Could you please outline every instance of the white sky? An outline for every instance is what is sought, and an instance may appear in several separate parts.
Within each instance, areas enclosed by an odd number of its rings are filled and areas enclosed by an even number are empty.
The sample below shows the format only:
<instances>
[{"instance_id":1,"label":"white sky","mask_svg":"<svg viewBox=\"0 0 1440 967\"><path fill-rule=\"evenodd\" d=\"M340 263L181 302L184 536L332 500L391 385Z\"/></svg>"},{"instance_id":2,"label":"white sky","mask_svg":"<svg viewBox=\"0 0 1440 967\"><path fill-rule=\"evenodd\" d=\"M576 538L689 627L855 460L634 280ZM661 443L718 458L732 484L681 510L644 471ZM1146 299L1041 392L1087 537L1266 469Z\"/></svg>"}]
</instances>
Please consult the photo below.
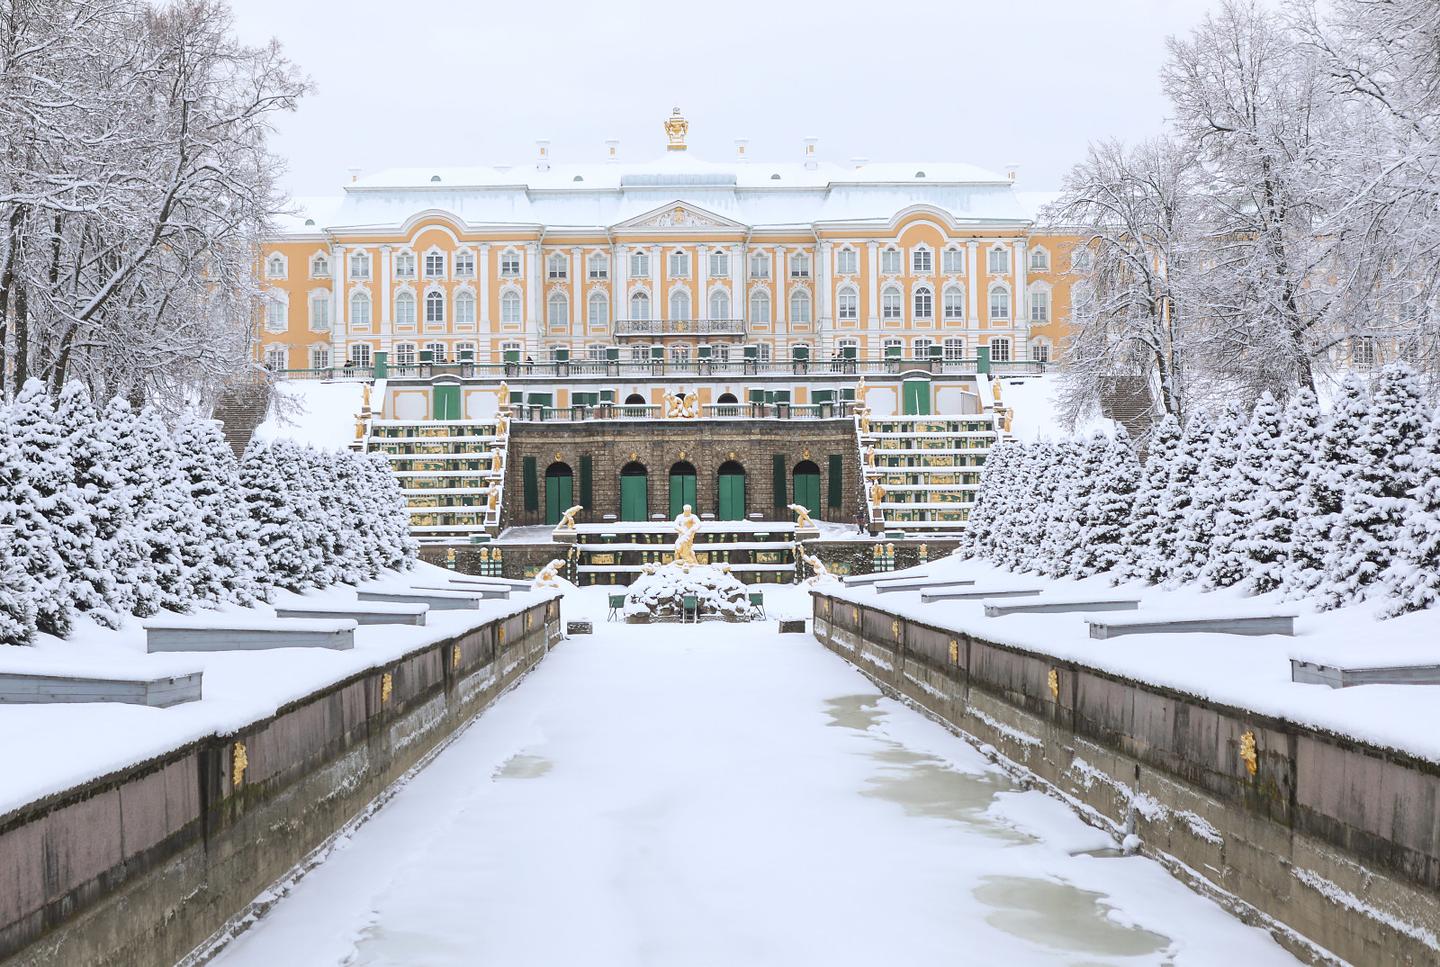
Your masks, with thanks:
<instances>
[{"instance_id":1,"label":"white sky","mask_svg":"<svg viewBox=\"0 0 1440 967\"><path fill-rule=\"evenodd\" d=\"M397 166L523 163L533 159L536 138L550 138L556 162L601 161L606 137L620 138L622 159L648 159L663 153L662 121L677 104L689 119L691 152L711 160L728 159L736 137L749 137L752 159L799 160L802 136L818 136L821 160L962 160L998 170L1016 161L1022 189L1053 190L1090 141L1112 135L1134 140L1157 132L1167 111L1158 80L1167 35L1187 32L1219 0L864 0L742 0L597 3L578 0L417 0L232 0L239 32L250 43L276 37L316 84L316 91L278 125L276 147L290 164L283 183L295 196L335 192L352 166L368 171Z\"/></svg>"}]
</instances>

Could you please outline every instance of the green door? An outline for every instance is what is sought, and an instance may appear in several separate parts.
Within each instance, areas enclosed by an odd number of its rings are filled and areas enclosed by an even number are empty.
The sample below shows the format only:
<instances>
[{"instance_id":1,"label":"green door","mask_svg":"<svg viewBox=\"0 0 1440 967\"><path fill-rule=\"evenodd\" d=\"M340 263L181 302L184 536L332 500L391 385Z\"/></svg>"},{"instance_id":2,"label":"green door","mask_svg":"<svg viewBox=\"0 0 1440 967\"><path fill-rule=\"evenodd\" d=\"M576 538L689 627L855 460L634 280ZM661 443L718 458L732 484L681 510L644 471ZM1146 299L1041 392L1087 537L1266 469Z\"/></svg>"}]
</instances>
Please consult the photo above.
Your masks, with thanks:
<instances>
[{"instance_id":1,"label":"green door","mask_svg":"<svg viewBox=\"0 0 1440 967\"><path fill-rule=\"evenodd\" d=\"M574 505L573 496L573 475L548 472L545 478L545 524L550 525L558 524L563 513Z\"/></svg>"},{"instance_id":2,"label":"green door","mask_svg":"<svg viewBox=\"0 0 1440 967\"><path fill-rule=\"evenodd\" d=\"M456 385L434 387L433 398L434 420L457 420L461 419L460 406L460 387Z\"/></svg>"},{"instance_id":3,"label":"green door","mask_svg":"<svg viewBox=\"0 0 1440 967\"><path fill-rule=\"evenodd\" d=\"M697 506L696 495L696 475L692 473L676 473L672 472L669 478L669 501L670 519L675 519L682 513L684 504L689 504L693 510Z\"/></svg>"},{"instance_id":4,"label":"green door","mask_svg":"<svg viewBox=\"0 0 1440 967\"><path fill-rule=\"evenodd\" d=\"M793 493L793 503L803 505L812 516L818 516L821 510L820 497L820 476L818 468L813 462L805 461L796 466L794 474Z\"/></svg>"},{"instance_id":5,"label":"green door","mask_svg":"<svg viewBox=\"0 0 1440 967\"><path fill-rule=\"evenodd\" d=\"M925 380L908 380L903 383L903 415L930 415L930 382Z\"/></svg>"},{"instance_id":6,"label":"green door","mask_svg":"<svg viewBox=\"0 0 1440 967\"><path fill-rule=\"evenodd\" d=\"M648 513L648 497L647 476L641 474L621 475L621 521L646 521Z\"/></svg>"},{"instance_id":7,"label":"green door","mask_svg":"<svg viewBox=\"0 0 1440 967\"><path fill-rule=\"evenodd\" d=\"M741 473L723 473L718 476L719 520L745 520L745 475Z\"/></svg>"}]
</instances>

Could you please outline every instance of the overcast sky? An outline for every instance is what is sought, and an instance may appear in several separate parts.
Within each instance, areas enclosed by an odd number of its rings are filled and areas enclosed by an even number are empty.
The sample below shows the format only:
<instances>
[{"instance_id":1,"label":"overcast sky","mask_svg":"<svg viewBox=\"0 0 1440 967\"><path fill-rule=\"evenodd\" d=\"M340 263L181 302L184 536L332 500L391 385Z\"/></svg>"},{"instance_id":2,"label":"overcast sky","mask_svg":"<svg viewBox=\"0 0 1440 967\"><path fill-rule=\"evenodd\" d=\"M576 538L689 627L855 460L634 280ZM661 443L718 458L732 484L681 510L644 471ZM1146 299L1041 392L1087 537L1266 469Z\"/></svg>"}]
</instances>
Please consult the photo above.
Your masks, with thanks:
<instances>
[{"instance_id":1,"label":"overcast sky","mask_svg":"<svg viewBox=\"0 0 1440 967\"><path fill-rule=\"evenodd\" d=\"M745 0L598 3L575 0L416 0L232 0L240 33L252 43L276 37L315 83L315 92L279 124L276 146L290 164L283 183L297 196L337 191L347 168L515 163L532 160L536 138L550 138L556 162L601 161L606 137L620 138L623 158L644 159L663 153L662 121L678 105L690 121L691 151L707 159L728 159L736 137L750 138L749 156L758 160L799 160L803 136L818 136L822 160L954 160L997 169L1018 162L1023 189L1052 190L1089 141L1113 135L1132 140L1157 132L1167 112L1158 81L1167 36L1189 30L1219 0L888 0Z\"/></svg>"}]
</instances>

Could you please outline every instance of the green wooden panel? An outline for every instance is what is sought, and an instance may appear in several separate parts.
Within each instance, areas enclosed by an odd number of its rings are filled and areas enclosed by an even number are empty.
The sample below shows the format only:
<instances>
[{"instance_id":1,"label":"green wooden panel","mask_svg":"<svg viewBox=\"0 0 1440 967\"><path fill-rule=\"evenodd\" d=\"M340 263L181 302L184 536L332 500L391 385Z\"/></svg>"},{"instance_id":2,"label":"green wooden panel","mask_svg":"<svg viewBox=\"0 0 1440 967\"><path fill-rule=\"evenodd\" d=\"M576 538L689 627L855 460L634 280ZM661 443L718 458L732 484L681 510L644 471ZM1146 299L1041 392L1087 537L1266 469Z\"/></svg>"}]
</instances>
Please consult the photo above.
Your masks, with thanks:
<instances>
[{"instance_id":1,"label":"green wooden panel","mask_svg":"<svg viewBox=\"0 0 1440 967\"><path fill-rule=\"evenodd\" d=\"M532 393L527 393L525 402L529 405L539 405L547 407L553 406L553 394L549 393Z\"/></svg>"},{"instance_id":2,"label":"green wooden panel","mask_svg":"<svg viewBox=\"0 0 1440 967\"><path fill-rule=\"evenodd\" d=\"M719 512L717 516L719 520L745 520L745 474L723 474L718 477Z\"/></svg>"},{"instance_id":3,"label":"green wooden panel","mask_svg":"<svg viewBox=\"0 0 1440 967\"><path fill-rule=\"evenodd\" d=\"M830 455L828 459L827 504L831 509L838 509L842 507L843 472L843 459L841 455Z\"/></svg>"},{"instance_id":4,"label":"green wooden panel","mask_svg":"<svg viewBox=\"0 0 1440 967\"><path fill-rule=\"evenodd\" d=\"M383 379L388 377L388 353L385 351L377 351L374 355L373 374L375 379Z\"/></svg>"},{"instance_id":5,"label":"green wooden panel","mask_svg":"<svg viewBox=\"0 0 1440 967\"><path fill-rule=\"evenodd\" d=\"M675 520L681 513L685 504L691 505L692 510L697 507L696 494L696 476L692 474L671 474L669 478L669 500L670 518Z\"/></svg>"},{"instance_id":6,"label":"green wooden panel","mask_svg":"<svg viewBox=\"0 0 1440 967\"><path fill-rule=\"evenodd\" d=\"M559 523L562 513L573 505L573 476L549 476L545 477L545 523L550 526Z\"/></svg>"},{"instance_id":7,"label":"green wooden panel","mask_svg":"<svg viewBox=\"0 0 1440 967\"><path fill-rule=\"evenodd\" d=\"M991 351L989 346L982 346L976 348L977 366L977 373L988 374L991 372Z\"/></svg>"},{"instance_id":8,"label":"green wooden panel","mask_svg":"<svg viewBox=\"0 0 1440 967\"><path fill-rule=\"evenodd\" d=\"M580 495L579 502L587 511L593 509L593 460L591 455L585 454L580 457L579 469L580 485Z\"/></svg>"},{"instance_id":9,"label":"green wooden panel","mask_svg":"<svg viewBox=\"0 0 1440 967\"><path fill-rule=\"evenodd\" d=\"M648 477L637 475L631 476L621 475L621 521L645 521L648 516Z\"/></svg>"},{"instance_id":10,"label":"green wooden panel","mask_svg":"<svg viewBox=\"0 0 1440 967\"><path fill-rule=\"evenodd\" d=\"M811 394L811 401L816 404L833 402L835 398L835 390L814 390Z\"/></svg>"},{"instance_id":11,"label":"green wooden panel","mask_svg":"<svg viewBox=\"0 0 1440 967\"><path fill-rule=\"evenodd\" d=\"M811 515L816 517L820 512L820 477L818 473L803 472L794 474L794 498L793 503L803 505Z\"/></svg>"},{"instance_id":12,"label":"green wooden panel","mask_svg":"<svg viewBox=\"0 0 1440 967\"><path fill-rule=\"evenodd\" d=\"M527 512L533 512L539 510L538 476L536 460L533 456L527 456L522 459L523 495L523 509Z\"/></svg>"},{"instance_id":13,"label":"green wooden panel","mask_svg":"<svg viewBox=\"0 0 1440 967\"><path fill-rule=\"evenodd\" d=\"M930 382L923 380L908 380L903 383L903 414L908 415L930 415Z\"/></svg>"},{"instance_id":14,"label":"green wooden panel","mask_svg":"<svg viewBox=\"0 0 1440 967\"><path fill-rule=\"evenodd\" d=\"M750 403L765 403L767 393L762 389L751 389L747 391L747 398Z\"/></svg>"},{"instance_id":15,"label":"green wooden panel","mask_svg":"<svg viewBox=\"0 0 1440 967\"><path fill-rule=\"evenodd\" d=\"M778 509L784 508L790 503L787 499L787 482L786 457L783 453L773 455L772 470L773 506Z\"/></svg>"},{"instance_id":16,"label":"green wooden panel","mask_svg":"<svg viewBox=\"0 0 1440 967\"><path fill-rule=\"evenodd\" d=\"M460 407L460 387L455 385L434 386L433 393L433 402L434 420L457 420L461 418Z\"/></svg>"}]
</instances>

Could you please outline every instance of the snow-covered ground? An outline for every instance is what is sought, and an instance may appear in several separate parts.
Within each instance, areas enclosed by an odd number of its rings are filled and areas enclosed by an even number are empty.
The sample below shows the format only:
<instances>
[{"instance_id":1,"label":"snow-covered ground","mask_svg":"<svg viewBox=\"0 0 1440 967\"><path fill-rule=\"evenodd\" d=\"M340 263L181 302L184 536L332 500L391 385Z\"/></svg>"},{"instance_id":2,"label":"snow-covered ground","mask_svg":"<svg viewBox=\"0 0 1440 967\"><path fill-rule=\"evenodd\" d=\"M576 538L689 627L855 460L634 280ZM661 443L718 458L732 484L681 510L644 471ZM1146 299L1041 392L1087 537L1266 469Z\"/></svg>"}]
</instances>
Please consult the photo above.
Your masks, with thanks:
<instances>
[{"instance_id":1,"label":"snow-covered ground","mask_svg":"<svg viewBox=\"0 0 1440 967\"><path fill-rule=\"evenodd\" d=\"M277 391L284 399L280 415L273 411L255 430L254 438L260 440L285 439L320 448L330 449L347 446L353 440L356 417L362 407L363 384L358 381L283 381L277 384ZM375 406L379 403L378 395L371 400Z\"/></svg>"},{"instance_id":2,"label":"snow-covered ground","mask_svg":"<svg viewBox=\"0 0 1440 967\"><path fill-rule=\"evenodd\" d=\"M1019 614L987 619L980 600L921 602L921 591L877 593L872 587L835 589L839 597L866 602L924 623L957 629L994 642L1015 646L1295 722L1329 730L1440 762L1440 709L1433 687L1374 685L1341 689L1292 683L1289 659L1294 657L1334 664L1376 666L1440 662L1440 612L1430 609L1379 622L1375 616L1381 601L1315 614L1305 602L1279 602L1275 593L1248 598L1235 588L1203 593L1192 589L1167 590L1137 582L1112 587L1106 574L1082 580L1053 580L1008 571L983 561L945 558L920 568L930 579L974 578L975 590L1042 587L1057 597L1124 596L1140 599L1141 612L1109 612L1106 617L1127 617L1145 613L1251 614L1267 610L1297 613L1296 635L1252 637L1218 634L1141 634L1105 640L1091 639L1081 613Z\"/></svg>"},{"instance_id":3,"label":"snow-covered ground","mask_svg":"<svg viewBox=\"0 0 1440 967\"><path fill-rule=\"evenodd\" d=\"M1001 397L1004 404L1013 410L1011 433L1018 439L1027 441L1045 438L1063 438L1071 435L1058 414L1059 379L1053 375L1019 378L996 377L1001 386ZM1097 432L1112 433L1115 423L1096 414L1075 427L1074 433L1083 434Z\"/></svg>"},{"instance_id":4,"label":"snow-covered ground","mask_svg":"<svg viewBox=\"0 0 1440 967\"><path fill-rule=\"evenodd\" d=\"M109 631L81 617L70 640L40 634L33 648L0 648L0 671L106 675L167 674L203 670L202 700L166 708L110 703L0 705L0 815L29 802L151 758L213 733L224 734L273 714L282 705L361 671L379 666L428 643L451 637L525 605L527 600L548 600L556 591L514 591L509 600L485 600L478 611L440 611L428 613L426 626L360 626L355 633L355 648L347 651L296 648L235 652L146 654L143 619L130 618L121 630ZM391 572L359 587L376 590L443 584L453 572L419 562L410 573ZM274 605L354 602L356 587L338 585L301 595L278 591ZM274 616L273 605L250 609L230 606L220 612L198 612L195 619Z\"/></svg>"},{"instance_id":5,"label":"snow-covered ground","mask_svg":"<svg viewBox=\"0 0 1440 967\"><path fill-rule=\"evenodd\" d=\"M226 967L284 964L722 965L815 964L1279 964L1295 962L1265 934L1233 919L1145 859L1112 856L1114 843L1042 793L1020 791L964 741L879 692L867 679L806 635L776 635L775 614L808 612L803 589L766 587L772 620L766 623L632 626L604 622L606 588L574 590L564 600L566 618L591 617L596 634L571 638L416 776L215 961Z\"/></svg>"}]
</instances>

